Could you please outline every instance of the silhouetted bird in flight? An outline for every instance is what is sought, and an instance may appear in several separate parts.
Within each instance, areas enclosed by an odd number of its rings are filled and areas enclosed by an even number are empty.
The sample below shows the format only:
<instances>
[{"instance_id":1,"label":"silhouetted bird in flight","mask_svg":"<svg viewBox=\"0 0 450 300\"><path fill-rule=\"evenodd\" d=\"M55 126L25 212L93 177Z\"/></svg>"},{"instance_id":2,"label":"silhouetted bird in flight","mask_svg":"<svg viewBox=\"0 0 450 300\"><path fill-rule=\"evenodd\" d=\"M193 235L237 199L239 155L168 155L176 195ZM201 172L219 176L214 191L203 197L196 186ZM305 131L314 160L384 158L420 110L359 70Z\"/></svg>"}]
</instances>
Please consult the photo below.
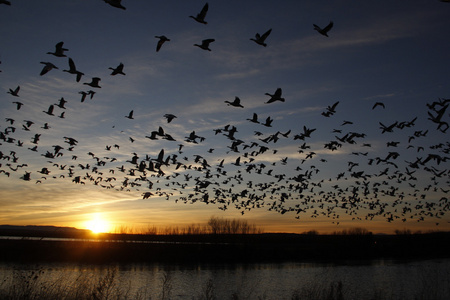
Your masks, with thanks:
<instances>
[{"instance_id":1,"label":"silhouetted bird in flight","mask_svg":"<svg viewBox=\"0 0 450 300\"><path fill-rule=\"evenodd\" d=\"M335 113L336 113L336 108L339 103L339 101L338 101L333 104L334 105L329 106L326 108L326 112L322 112L322 115L326 117L329 117Z\"/></svg>"},{"instance_id":2,"label":"silhouetted bird in flight","mask_svg":"<svg viewBox=\"0 0 450 300\"><path fill-rule=\"evenodd\" d=\"M226 100L223 102L227 103L228 106L231 106L244 108L244 107L242 104L241 106L240 99L241 98L235 97L235 100L233 102Z\"/></svg>"},{"instance_id":3,"label":"silhouetted bird in flight","mask_svg":"<svg viewBox=\"0 0 450 300\"><path fill-rule=\"evenodd\" d=\"M11 94L13 96L19 97L18 93L20 89L20 86L17 86L15 90L9 89L9 91L7 93Z\"/></svg>"},{"instance_id":4,"label":"silhouetted bird in flight","mask_svg":"<svg viewBox=\"0 0 450 300\"><path fill-rule=\"evenodd\" d=\"M15 101L11 103L16 104L16 109L19 110L20 110L20 109L23 105L23 103L16 101Z\"/></svg>"},{"instance_id":5,"label":"silhouetted bird in flight","mask_svg":"<svg viewBox=\"0 0 450 300\"><path fill-rule=\"evenodd\" d=\"M112 70L112 73L109 75L113 75L113 76L118 74L125 75L126 75L123 71L124 66L123 63L121 63L115 68L109 67L108 69Z\"/></svg>"},{"instance_id":6,"label":"silhouetted bird in flight","mask_svg":"<svg viewBox=\"0 0 450 300\"><path fill-rule=\"evenodd\" d=\"M81 78L84 73L81 72L77 70L74 62L70 57L68 60L69 66L69 70L63 70L64 72L68 72L68 73L77 75L76 77L76 81L79 82Z\"/></svg>"},{"instance_id":7,"label":"silhouetted bird in flight","mask_svg":"<svg viewBox=\"0 0 450 300\"><path fill-rule=\"evenodd\" d=\"M0 0L0 4L12 5L11 4L11 2L6 0Z\"/></svg>"},{"instance_id":8,"label":"silhouetted bird in flight","mask_svg":"<svg viewBox=\"0 0 450 300\"><path fill-rule=\"evenodd\" d=\"M273 118L272 120L270 116L266 119L265 123L260 123L263 125L267 127L271 127L271 123L273 122Z\"/></svg>"},{"instance_id":9,"label":"silhouetted bird in flight","mask_svg":"<svg viewBox=\"0 0 450 300\"><path fill-rule=\"evenodd\" d=\"M202 9L200 13L198 13L195 17L193 16L188 16L196 21L203 24L207 24L208 23L204 20L206 16L206 14L208 10L208 3L206 3Z\"/></svg>"},{"instance_id":10,"label":"silhouetted bird in flight","mask_svg":"<svg viewBox=\"0 0 450 300\"><path fill-rule=\"evenodd\" d=\"M248 118L247 120L254 123L260 123L258 120L258 115L255 113L253 113L253 115L252 119L250 119Z\"/></svg>"},{"instance_id":11,"label":"silhouetted bird in flight","mask_svg":"<svg viewBox=\"0 0 450 300\"><path fill-rule=\"evenodd\" d=\"M119 8L124 10L126 9L125 7L121 5L121 0L103 0L107 3L114 7Z\"/></svg>"},{"instance_id":12,"label":"silhouetted bird in flight","mask_svg":"<svg viewBox=\"0 0 450 300\"><path fill-rule=\"evenodd\" d=\"M63 98L59 99L59 103L55 104L56 105L60 108L65 109L67 108L63 105L68 102L62 97Z\"/></svg>"},{"instance_id":13,"label":"silhouetted bird in flight","mask_svg":"<svg viewBox=\"0 0 450 300\"><path fill-rule=\"evenodd\" d=\"M131 110L129 114L126 116L125 117L129 119L133 119L133 112L135 111Z\"/></svg>"},{"instance_id":14,"label":"silhouetted bird in flight","mask_svg":"<svg viewBox=\"0 0 450 300\"><path fill-rule=\"evenodd\" d=\"M202 44L201 45L197 44L194 44L194 46L196 46L204 50L212 51L211 50L209 47L209 45L210 43L215 41L215 39L204 39L206 40L202 40Z\"/></svg>"},{"instance_id":15,"label":"silhouetted bird in flight","mask_svg":"<svg viewBox=\"0 0 450 300\"><path fill-rule=\"evenodd\" d=\"M65 56L64 51L68 51L68 49L64 48L63 47L64 42L61 41L55 45L55 52L47 52L47 54L51 54L57 57L66 57L66 54Z\"/></svg>"},{"instance_id":16,"label":"silhouetted bird in flight","mask_svg":"<svg viewBox=\"0 0 450 300\"><path fill-rule=\"evenodd\" d=\"M384 103L380 102L377 102L373 105L372 110L376 108L378 106L383 107L381 108L385 108L385 107Z\"/></svg>"},{"instance_id":17,"label":"silhouetted bird in flight","mask_svg":"<svg viewBox=\"0 0 450 300\"><path fill-rule=\"evenodd\" d=\"M159 39L159 40L157 44L156 51L156 52L160 52L159 51L164 43L171 40L166 37L167 36L162 35L160 36L156 36L154 37Z\"/></svg>"},{"instance_id":18,"label":"silhouetted bird in flight","mask_svg":"<svg viewBox=\"0 0 450 300\"><path fill-rule=\"evenodd\" d=\"M177 118L175 115L171 114L165 114L164 117L166 118L168 123L169 123L175 118Z\"/></svg>"},{"instance_id":19,"label":"silhouetted bird in flight","mask_svg":"<svg viewBox=\"0 0 450 300\"><path fill-rule=\"evenodd\" d=\"M321 34L327 37L328 37L328 32L333 26L334 25L332 21L327 25L327 26L323 28L323 29L318 26L315 24L313 24L314 28L314 30L318 31Z\"/></svg>"},{"instance_id":20,"label":"silhouetted bird in flight","mask_svg":"<svg viewBox=\"0 0 450 300\"><path fill-rule=\"evenodd\" d=\"M89 83L82 83L88 85L89 85L89 86L97 88L102 88L99 86L99 82L101 79L97 77L93 77L91 82Z\"/></svg>"},{"instance_id":21,"label":"silhouetted bird in flight","mask_svg":"<svg viewBox=\"0 0 450 300\"><path fill-rule=\"evenodd\" d=\"M47 73L51 70L54 69L58 69L58 67L57 67L53 64L49 62L40 62L40 63L45 65L40 73L40 77L41 76Z\"/></svg>"},{"instance_id":22,"label":"silhouetted bird in flight","mask_svg":"<svg viewBox=\"0 0 450 300\"><path fill-rule=\"evenodd\" d=\"M268 93L265 93L265 95L267 95L271 97L266 103L271 103L277 101L285 102L285 99L281 97L282 93L282 89L281 88L277 88L277 89L273 95Z\"/></svg>"},{"instance_id":23,"label":"silhouetted bird in flight","mask_svg":"<svg viewBox=\"0 0 450 300\"><path fill-rule=\"evenodd\" d=\"M50 105L47 111L42 111L49 115L54 116L53 112L54 108L54 105Z\"/></svg>"},{"instance_id":24,"label":"silhouetted bird in flight","mask_svg":"<svg viewBox=\"0 0 450 300\"><path fill-rule=\"evenodd\" d=\"M268 45L265 42L266 39L270 34L272 30L273 29L269 29L269 30L262 35L261 35L258 33L256 33L255 38L250 38L250 40L251 40L258 44L263 46L265 47Z\"/></svg>"}]
</instances>

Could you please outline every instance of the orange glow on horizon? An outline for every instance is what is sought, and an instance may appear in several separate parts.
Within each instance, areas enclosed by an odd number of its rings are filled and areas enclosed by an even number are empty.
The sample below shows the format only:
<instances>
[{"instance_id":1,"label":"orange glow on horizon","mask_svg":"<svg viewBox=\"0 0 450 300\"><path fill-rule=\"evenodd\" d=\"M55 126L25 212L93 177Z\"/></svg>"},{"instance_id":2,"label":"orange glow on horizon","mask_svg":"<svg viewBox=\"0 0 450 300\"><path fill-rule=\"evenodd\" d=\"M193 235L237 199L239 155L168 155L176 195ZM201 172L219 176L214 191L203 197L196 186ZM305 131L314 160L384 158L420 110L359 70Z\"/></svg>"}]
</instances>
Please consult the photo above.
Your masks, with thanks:
<instances>
[{"instance_id":1,"label":"orange glow on horizon","mask_svg":"<svg viewBox=\"0 0 450 300\"><path fill-rule=\"evenodd\" d=\"M93 232L94 234L110 232L110 224L108 221L104 220L100 214L94 214L90 220L86 221L84 227L89 230Z\"/></svg>"}]
</instances>

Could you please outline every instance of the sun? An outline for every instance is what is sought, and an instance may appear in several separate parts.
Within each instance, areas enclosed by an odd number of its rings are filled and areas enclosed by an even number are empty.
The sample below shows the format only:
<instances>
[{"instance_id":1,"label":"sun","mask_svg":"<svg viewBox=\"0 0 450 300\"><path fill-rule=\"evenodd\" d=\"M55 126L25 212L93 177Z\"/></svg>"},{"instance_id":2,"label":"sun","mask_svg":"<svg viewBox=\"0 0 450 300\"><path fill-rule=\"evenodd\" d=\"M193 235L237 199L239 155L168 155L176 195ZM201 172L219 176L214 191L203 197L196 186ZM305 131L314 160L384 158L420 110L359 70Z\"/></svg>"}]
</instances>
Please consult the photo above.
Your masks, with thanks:
<instances>
[{"instance_id":1,"label":"sun","mask_svg":"<svg viewBox=\"0 0 450 300\"><path fill-rule=\"evenodd\" d=\"M97 215L95 215L94 218L89 221L86 222L85 227L90 230L94 233L96 234L101 233L108 232L109 228L109 223L101 218L101 216Z\"/></svg>"}]
</instances>

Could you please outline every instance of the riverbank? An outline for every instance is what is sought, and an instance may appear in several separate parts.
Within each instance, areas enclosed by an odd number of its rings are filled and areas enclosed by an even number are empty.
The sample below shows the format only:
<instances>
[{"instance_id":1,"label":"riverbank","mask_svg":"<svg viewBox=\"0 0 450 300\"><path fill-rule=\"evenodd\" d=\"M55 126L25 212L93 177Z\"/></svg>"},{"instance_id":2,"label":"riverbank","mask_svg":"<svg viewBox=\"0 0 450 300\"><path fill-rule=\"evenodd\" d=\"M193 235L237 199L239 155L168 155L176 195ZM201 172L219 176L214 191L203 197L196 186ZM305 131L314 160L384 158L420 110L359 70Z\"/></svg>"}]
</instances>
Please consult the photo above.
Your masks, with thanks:
<instances>
[{"instance_id":1,"label":"riverbank","mask_svg":"<svg viewBox=\"0 0 450 300\"><path fill-rule=\"evenodd\" d=\"M94 264L115 263L153 263L157 262L170 263L269 263L296 262L328 262L352 260L395 259L425 259L450 258L450 253L446 250L450 240L450 233L442 232L435 233L403 235L316 235L284 234L211 235L104 235L94 239L69 238L60 239L56 237L48 238L18 238L6 237L0 240L0 261L7 262L74 262Z\"/></svg>"}]
</instances>

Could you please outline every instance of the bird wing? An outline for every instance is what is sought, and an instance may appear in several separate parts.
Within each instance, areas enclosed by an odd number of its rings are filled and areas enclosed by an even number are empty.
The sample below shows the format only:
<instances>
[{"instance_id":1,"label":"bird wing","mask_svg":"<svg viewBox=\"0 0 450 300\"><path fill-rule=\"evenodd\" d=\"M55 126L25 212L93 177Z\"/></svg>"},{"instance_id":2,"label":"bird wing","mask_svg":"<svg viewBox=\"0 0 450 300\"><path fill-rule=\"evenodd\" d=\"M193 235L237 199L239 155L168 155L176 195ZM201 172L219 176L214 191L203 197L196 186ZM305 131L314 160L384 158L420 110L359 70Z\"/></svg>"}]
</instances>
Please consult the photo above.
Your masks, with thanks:
<instances>
[{"instance_id":1,"label":"bird wing","mask_svg":"<svg viewBox=\"0 0 450 300\"><path fill-rule=\"evenodd\" d=\"M208 4L209 3L206 3L199 14L197 16L198 18L203 19L205 18L209 7Z\"/></svg>"},{"instance_id":2,"label":"bird wing","mask_svg":"<svg viewBox=\"0 0 450 300\"><path fill-rule=\"evenodd\" d=\"M268 31L264 33L261 37L261 41L262 39L264 41L270 34L272 30L273 29L269 29Z\"/></svg>"},{"instance_id":3,"label":"bird wing","mask_svg":"<svg viewBox=\"0 0 450 300\"><path fill-rule=\"evenodd\" d=\"M274 95L274 98L280 98L282 94L282 90L281 88L277 88L277 89Z\"/></svg>"},{"instance_id":4,"label":"bird wing","mask_svg":"<svg viewBox=\"0 0 450 300\"><path fill-rule=\"evenodd\" d=\"M327 32L333 27L334 23L332 21L322 30L325 32Z\"/></svg>"},{"instance_id":5,"label":"bird wing","mask_svg":"<svg viewBox=\"0 0 450 300\"><path fill-rule=\"evenodd\" d=\"M62 41L58 43L55 45L56 51L54 52L61 52L65 50L67 50L63 48L63 46L64 42Z\"/></svg>"},{"instance_id":6,"label":"bird wing","mask_svg":"<svg viewBox=\"0 0 450 300\"><path fill-rule=\"evenodd\" d=\"M70 58L68 59L70 71L76 71L76 67L74 61Z\"/></svg>"},{"instance_id":7,"label":"bird wing","mask_svg":"<svg viewBox=\"0 0 450 300\"><path fill-rule=\"evenodd\" d=\"M206 39L202 41L202 45L205 45L206 46L210 44L210 43L215 41L215 39Z\"/></svg>"}]
</instances>

